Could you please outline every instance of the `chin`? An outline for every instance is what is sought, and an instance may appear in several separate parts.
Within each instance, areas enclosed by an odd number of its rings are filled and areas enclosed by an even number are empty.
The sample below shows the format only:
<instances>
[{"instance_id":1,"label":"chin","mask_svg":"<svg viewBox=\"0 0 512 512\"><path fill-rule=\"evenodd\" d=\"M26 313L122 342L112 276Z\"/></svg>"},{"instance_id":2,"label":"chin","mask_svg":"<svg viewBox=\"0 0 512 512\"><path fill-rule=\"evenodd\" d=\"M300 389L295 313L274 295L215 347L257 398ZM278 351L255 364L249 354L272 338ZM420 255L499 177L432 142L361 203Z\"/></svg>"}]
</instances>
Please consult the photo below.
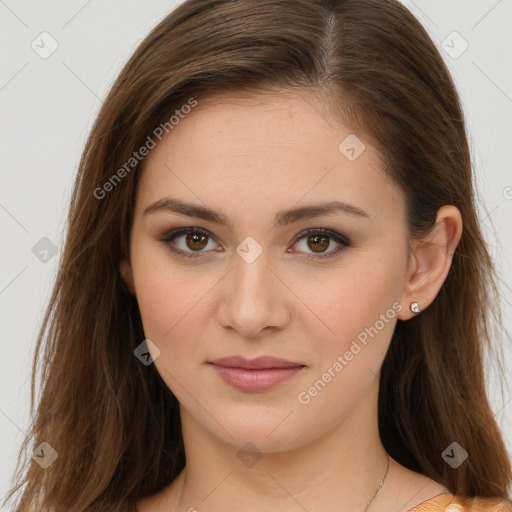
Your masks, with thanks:
<instances>
[{"instance_id":1,"label":"chin","mask_svg":"<svg viewBox=\"0 0 512 512\"><path fill-rule=\"evenodd\" d=\"M262 414L261 408L253 415L241 413L239 409L232 417L228 414L221 414L224 429L215 422L209 424L214 430L212 434L238 451L246 446L243 450L259 452L276 453L299 448L307 442L304 429L306 425L302 424L302 428L291 419L293 413L286 417L292 410L287 410L286 414Z\"/></svg>"}]
</instances>

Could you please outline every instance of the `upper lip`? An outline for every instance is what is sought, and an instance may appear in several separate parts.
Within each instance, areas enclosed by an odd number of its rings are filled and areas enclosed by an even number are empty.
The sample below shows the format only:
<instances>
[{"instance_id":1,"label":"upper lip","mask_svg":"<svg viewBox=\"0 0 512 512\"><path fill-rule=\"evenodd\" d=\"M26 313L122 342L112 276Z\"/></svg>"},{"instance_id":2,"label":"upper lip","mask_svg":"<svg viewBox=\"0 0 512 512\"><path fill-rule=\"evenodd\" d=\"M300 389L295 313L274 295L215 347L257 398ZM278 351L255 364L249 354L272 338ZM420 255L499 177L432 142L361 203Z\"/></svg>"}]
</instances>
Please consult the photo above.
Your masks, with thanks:
<instances>
[{"instance_id":1,"label":"upper lip","mask_svg":"<svg viewBox=\"0 0 512 512\"><path fill-rule=\"evenodd\" d=\"M300 363L289 361L271 356L263 356L250 360L240 356L231 356L218 359L210 363L219 366L235 368L254 369L267 369L280 368L301 367L306 366Z\"/></svg>"}]
</instances>

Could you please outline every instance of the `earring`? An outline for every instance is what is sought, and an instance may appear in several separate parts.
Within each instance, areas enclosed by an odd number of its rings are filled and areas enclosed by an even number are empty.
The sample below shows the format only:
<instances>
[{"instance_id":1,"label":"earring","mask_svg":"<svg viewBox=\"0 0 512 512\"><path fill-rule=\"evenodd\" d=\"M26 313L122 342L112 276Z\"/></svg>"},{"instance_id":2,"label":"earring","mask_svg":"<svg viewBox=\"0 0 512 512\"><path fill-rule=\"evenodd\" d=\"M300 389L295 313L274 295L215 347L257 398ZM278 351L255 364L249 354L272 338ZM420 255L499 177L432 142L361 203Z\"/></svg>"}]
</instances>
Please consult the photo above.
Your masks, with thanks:
<instances>
[{"instance_id":1,"label":"earring","mask_svg":"<svg viewBox=\"0 0 512 512\"><path fill-rule=\"evenodd\" d=\"M415 301L416 302L411 302L410 307L411 312L415 313L419 313L423 310L420 307L419 303Z\"/></svg>"}]
</instances>

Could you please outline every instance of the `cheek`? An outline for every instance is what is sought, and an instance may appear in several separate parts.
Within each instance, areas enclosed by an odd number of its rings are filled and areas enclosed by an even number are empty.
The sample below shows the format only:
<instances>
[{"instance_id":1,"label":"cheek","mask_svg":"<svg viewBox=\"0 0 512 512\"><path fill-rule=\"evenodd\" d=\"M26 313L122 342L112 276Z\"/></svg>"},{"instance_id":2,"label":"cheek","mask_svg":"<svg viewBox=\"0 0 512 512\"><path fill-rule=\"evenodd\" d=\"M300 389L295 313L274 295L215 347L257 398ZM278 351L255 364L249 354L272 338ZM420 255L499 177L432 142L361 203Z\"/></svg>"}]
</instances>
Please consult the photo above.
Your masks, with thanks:
<instances>
[{"instance_id":1,"label":"cheek","mask_svg":"<svg viewBox=\"0 0 512 512\"><path fill-rule=\"evenodd\" d=\"M192 283L182 275L162 274L153 269L147 271L136 286L137 298L144 328L145 335L157 344L161 350L173 343L173 349L179 350L185 344L189 351L195 340L201 337L200 333L205 329L199 320L202 315L201 311L203 307L201 301L206 292L204 288ZM175 343L178 339L186 343Z\"/></svg>"},{"instance_id":2,"label":"cheek","mask_svg":"<svg viewBox=\"0 0 512 512\"><path fill-rule=\"evenodd\" d=\"M334 362L338 356L347 353L347 358L360 361L355 366L363 364L377 369L385 354L394 329L398 314L402 307L400 303L402 271L400 256L396 254L380 259L359 258L359 264L349 265L314 282L316 291L310 293L305 302L312 305L323 325L324 336L313 338L324 366L329 362ZM354 358L351 352L358 354Z\"/></svg>"},{"instance_id":3,"label":"cheek","mask_svg":"<svg viewBox=\"0 0 512 512\"><path fill-rule=\"evenodd\" d=\"M312 419L322 416L325 424L338 421L364 401L363 397L374 384L391 339L401 307L400 301L400 269L389 259L373 262L372 266L362 265L358 273L354 267L343 269L324 282L324 295L317 294L309 299L322 320L329 328L321 330L327 335L313 337L312 330L308 334L317 358L311 372L301 385L296 397L304 417Z\"/></svg>"},{"instance_id":4,"label":"cheek","mask_svg":"<svg viewBox=\"0 0 512 512\"><path fill-rule=\"evenodd\" d=\"M143 325L145 337L151 340L159 349L159 354L154 361L156 369L167 386L181 402L187 403L188 396L180 384L187 381L186 389L193 393L194 397L201 400L203 390L192 385L187 379L197 368L192 368L202 348L200 342L205 339L205 324L200 320L206 316L201 313L203 307L201 300L206 291L199 283L204 284L199 278L193 278L175 265L160 265L158 261L153 261L153 265L140 266L135 282L138 303Z\"/></svg>"},{"instance_id":5,"label":"cheek","mask_svg":"<svg viewBox=\"0 0 512 512\"><path fill-rule=\"evenodd\" d=\"M132 265L136 295L146 336L162 349L169 340L175 337L175 333L181 329L183 325L188 325L190 317L194 315L203 295L206 293L207 285L202 281L202 286L198 286L199 278L194 276L181 265L173 264L170 256L152 241L142 240L140 243L135 243L132 249Z\"/></svg>"}]
</instances>

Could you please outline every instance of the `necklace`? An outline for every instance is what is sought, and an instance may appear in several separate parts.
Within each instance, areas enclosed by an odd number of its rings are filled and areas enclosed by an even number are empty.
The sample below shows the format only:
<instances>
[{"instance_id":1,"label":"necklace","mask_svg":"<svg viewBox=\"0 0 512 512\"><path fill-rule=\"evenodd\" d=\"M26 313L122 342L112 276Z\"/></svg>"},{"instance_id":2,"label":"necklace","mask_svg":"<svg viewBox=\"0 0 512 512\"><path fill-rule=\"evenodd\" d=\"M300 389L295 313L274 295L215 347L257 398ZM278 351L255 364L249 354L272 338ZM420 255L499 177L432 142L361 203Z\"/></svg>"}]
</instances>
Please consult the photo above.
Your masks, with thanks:
<instances>
[{"instance_id":1,"label":"necklace","mask_svg":"<svg viewBox=\"0 0 512 512\"><path fill-rule=\"evenodd\" d=\"M374 500L380 492L384 484L386 477L388 473L390 460L389 455L388 456L387 463L387 467L383 478L374 494L368 502L363 512L367 512L368 509L370 505Z\"/></svg>"}]
</instances>

